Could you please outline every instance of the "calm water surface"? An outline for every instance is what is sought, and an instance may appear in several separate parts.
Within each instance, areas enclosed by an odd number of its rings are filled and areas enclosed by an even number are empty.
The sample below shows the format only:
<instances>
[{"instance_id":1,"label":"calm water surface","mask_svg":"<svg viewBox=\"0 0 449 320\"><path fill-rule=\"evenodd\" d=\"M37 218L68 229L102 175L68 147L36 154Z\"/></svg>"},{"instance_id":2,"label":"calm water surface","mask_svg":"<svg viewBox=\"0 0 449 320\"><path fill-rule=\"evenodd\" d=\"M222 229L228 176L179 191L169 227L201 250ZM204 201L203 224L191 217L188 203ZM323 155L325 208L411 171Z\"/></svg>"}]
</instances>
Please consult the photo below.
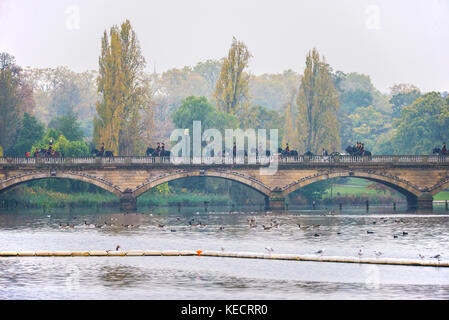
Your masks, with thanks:
<instances>
[{"instance_id":1,"label":"calm water surface","mask_svg":"<svg viewBox=\"0 0 449 320\"><path fill-rule=\"evenodd\" d=\"M48 213L23 211L11 212L0 212L0 251L52 250L56 251L95 250L110 250L120 245L122 250L222 250L230 252L252 252L265 253L265 247L272 247L275 253L311 254L324 247L326 255L357 256L359 249L363 249L365 257L374 257L374 251L380 250L386 258L417 258L419 253L428 257L440 253L445 261L449 258L449 213L443 210L430 213L406 213L372 208L369 213L357 209L330 214L326 211L312 211L302 210L277 213L251 211L231 213L222 208L206 213L201 209L183 209L180 214L176 208L158 212L149 210L133 214L72 212L55 211ZM22 257L0 258L0 299L422 299L449 299L449 268L418 267L286 261L199 257ZM250 216L256 218L257 228L249 228L247 220ZM266 231L261 225L270 225L274 220L279 226ZM191 218L208 226L188 226ZM299 230L298 225L321 225L307 230ZM101 228L85 227L85 220L88 224L109 225ZM74 224L74 228L59 228L60 224ZM126 228L121 225L134 225L136 228Z\"/></svg>"}]
</instances>

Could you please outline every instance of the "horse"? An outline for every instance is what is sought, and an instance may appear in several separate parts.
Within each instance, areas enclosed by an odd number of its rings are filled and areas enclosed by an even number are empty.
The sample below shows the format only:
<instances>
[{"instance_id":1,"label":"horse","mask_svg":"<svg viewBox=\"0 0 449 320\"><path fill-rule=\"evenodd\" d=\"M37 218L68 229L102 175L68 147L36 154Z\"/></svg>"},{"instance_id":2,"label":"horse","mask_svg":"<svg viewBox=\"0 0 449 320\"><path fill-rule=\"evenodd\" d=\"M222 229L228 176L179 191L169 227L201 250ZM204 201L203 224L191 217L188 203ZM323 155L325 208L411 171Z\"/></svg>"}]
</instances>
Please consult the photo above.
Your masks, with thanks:
<instances>
[{"instance_id":1,"label":"horse","mask_svg":"<svg viewBox=\"0 0 449 320\"><path fill-rule=\"evenodd\" d=\"M152 157L170 157L170 151L164 150L165 151L161 150L158 153L155 148L148 147L146 151L146 155Z\"/></svg>"},{"instance_id":2,"label":"horse","mask_svg":"<svg viewBox=\"0 0 449 320\"><path fill-rule=\"evenodd\" d=\"M281 158L288 157L298 157L298 152L295 150L291 150L287 151L282 149L283 148L278 148L278 152L281 156Z\"/></svg>"},{"instance_id":3,"label":"horse","mask_svg":"<svg viewBox=\"0 0 449 320\"><path fill-rule=\"evenodd\" d=\"M55 149L49 150L51 149L46 149L40 148L42 149L36 149L36 150L38 153L38 157L42 157L49 158L51 157L58 158L63 156L62 152L54 150Z\"/></svg>"},{"instance_id":4,"label":"horse","mask_svg":"<svg viewBox=\"0 0 449 320\"><path fill-rule=\"evenodd\" d=\"M339 157L341 154L338 152L332 152L330 155L330 157Z\"/></svg>"},{"instance_id":5,"label":"horse","mask_svg":"<svg viewBox=\"0 0 449 320\"><path fill-rule=\"evenodd\" d=\"M358 149L356 147L348 146L345 150L349 155L358 156L372 156L372 153L370 151L366 150L365 150L362 152Z\"/></svg>"},{"instance_id":6,"label":"horse","mask_svg":"<svg viewBox=\"0 0 449 320\"><path fill-rule=\"evenodd\" d=\"M435 154L439 155L443 155L442 150L439 148L437 147L433 149L433 153L435 156Z\"/></svg>"},{"instance_id":7,"label":"horse","mask_svg":"<svg viewBox=\"0 0 449 320\"><path fill-rule=\"evenodd\" d=\"M96 157L114 157L112 151L104 151L103 155L99 150L95 149L93 149L91 153L91 154L95 154Z\"/></svg>"},{"instance_id":8,"label":"horse","mask_svg":"<svg viewBox=\"0 0 449 320\"><path fill-rule=\"evenodd\" d=\"M315 155L310 151L306 151L308 152L305 152L303 156L307 157L311 157Z\"/></svg>"},{"instance_id":9,"label":"horse","mask_svg":"<svg viewBox=\"0 0 449 320\"><path fill-rule=\"evenodd\" d=\"M149 147L146 149L146 155L149 156L153 156L154 153L155 155L156 149Z\"/></svg>"}]
</instances>

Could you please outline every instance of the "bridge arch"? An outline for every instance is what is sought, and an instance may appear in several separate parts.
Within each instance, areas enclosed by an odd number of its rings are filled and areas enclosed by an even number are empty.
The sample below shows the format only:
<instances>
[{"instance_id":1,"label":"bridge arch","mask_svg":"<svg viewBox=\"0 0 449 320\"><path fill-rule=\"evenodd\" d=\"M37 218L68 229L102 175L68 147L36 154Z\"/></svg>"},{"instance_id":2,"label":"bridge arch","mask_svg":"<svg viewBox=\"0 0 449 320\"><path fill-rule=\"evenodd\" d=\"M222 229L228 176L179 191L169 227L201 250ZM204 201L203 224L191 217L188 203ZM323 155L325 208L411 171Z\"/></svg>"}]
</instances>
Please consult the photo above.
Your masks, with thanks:
<instances>
[{"instance_id":1,"label":"bridge arch","mask_svg":"<svg viewBox=\"0 0 449 320\"><path fill-rule=\"evenodd\" d=\"M445 177L447 178L440 182L436 185L430 190L431 195L434 196L439 193L449 188L449 177Z\"/></svg>"},{"instance_id":2,"label":"bridge arch","mask_svg":"<svg viewBox=\"0 0 449 320\"><path fill-rule=\"evenodd\" d=\"M265 196L271 196L271 191L270 187L257 180L253 178L236 172L224 171L218 171L198 170L196 171L179 171L171 173L167 173L153 178L145 182L141 185L137 187L133 193L134 197L138 197L149 190L159 185L167 182L190 177L212 177L221 178L238 182L260 193Z\"/></svg>"},{"instance_id":3,"label":"bridge arch","mask_svg":"<svg viewBox=\"0 0 449 320\"><path fill-rule=\"evenodd\" d=\"M0 181L0 192L13 187L22 183L41 179L54 178L61 178L81 181L89 183L97 186L103 189L120 197L122 193L120 189L109 182L101 178L82 173L64 172L52 173L50 171L46 172L37 172L27 173L20 175L14 176Z\"/></svg>"},{"instance_id":4,"label":"bridge arch","mask_svg":"<svg viewBox=\"0 0 449 320\"><path fill-rule=\"evenodd\" d=\"M360 178L365 179L383 184L399 192L405 196L409 199L415 199L424 193L420 190L406 181L396 177L375 173L351 171L343 171L341 172L335 172L329 173L319 174L301 179L298 181L282 188L282 192L283 196L287 197L291 193L303 187L318 181L326 180L334 178L345 177L349 177Z\"/></svg>"}]
</instances>

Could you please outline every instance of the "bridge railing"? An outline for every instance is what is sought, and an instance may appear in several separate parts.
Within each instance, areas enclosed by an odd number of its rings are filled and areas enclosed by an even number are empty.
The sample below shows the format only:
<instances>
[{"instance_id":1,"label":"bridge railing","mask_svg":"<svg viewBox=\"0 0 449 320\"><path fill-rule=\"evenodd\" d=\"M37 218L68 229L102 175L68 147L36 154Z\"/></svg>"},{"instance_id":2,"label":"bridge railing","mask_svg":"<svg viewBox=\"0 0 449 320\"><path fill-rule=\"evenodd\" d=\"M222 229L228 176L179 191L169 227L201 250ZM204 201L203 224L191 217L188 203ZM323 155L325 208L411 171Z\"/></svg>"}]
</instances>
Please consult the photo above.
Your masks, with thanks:
<instances>
[{"instance_id":1,"label":"bridge railing","mask_svg":"<svg viewBox=\"0 0 449 320\"><path fill-rule=\"evenodd\" d=\"M275 155L264 157L257 157L249 162L248 157L234 157L230 156L222 157L193 157L188 160L190 164L250 164L254 163L259 164L267 164L277 160L280 163L353 163L412 163L416 164L423 163L429 163L433 164L438 163L445 164L449 164L449 156L423 155L398 155L400 156L383 155L367 157L344 155L335 157L327 156L311 156L281 157ZM118 157L87 157L65 158L35 158L31 157L27 158L0 157L0 164L26 165L49 164L71 164L75 165L80 164L114 165L151 164L186 164L186 159L183 157L130 157L120 156Z\"/></svg>"}]
</instances>

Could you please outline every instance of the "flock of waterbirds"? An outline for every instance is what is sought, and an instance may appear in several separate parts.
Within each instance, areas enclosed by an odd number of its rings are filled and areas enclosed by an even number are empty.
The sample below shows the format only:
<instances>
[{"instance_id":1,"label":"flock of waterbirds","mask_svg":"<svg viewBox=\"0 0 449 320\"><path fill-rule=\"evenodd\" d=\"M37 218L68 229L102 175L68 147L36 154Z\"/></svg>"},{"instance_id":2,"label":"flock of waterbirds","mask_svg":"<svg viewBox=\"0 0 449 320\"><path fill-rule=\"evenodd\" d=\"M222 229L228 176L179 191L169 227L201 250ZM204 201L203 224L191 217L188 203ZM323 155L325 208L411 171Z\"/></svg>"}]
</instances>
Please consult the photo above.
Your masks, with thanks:
<instances>
[{"instance_id":1,"label":"flock of waterbirds","mask_svg":"<svg viewBox=\"0 0 449 320\"><path fill-rule=\"evenodd\" d=\"M72 229L76 227L90 228L93 229L116 228L127 229L136 229L140 227L140 225L126 224L117 224L113 222L119 220L116 218L111 218L111 222L104 221L103 223L89 223L85 220L81 225L59 223L59 229ZM249 229L258 228L267 231L280 228L281 224L276 218L272 218L267 222L258 225L257 220L255 216L251 216L246 219ZM317 224L303 225L297 224L299 230L315 230L312 237L320 237L319 232L321 225ZM185 227L197 227L201 229L207 228L208 224L203 222L200 220L193 217L188 220ZM380 217L380 223L386 223L390 222L398 224L405 223L405 219L401 218L392 218ZM407 236L409 232L403 231L392 235L395 240L401 236ZM156 222L155 227L166 230L167 226L164 223ZM325 252L324 247L314 252L317 255L323 256ZM430 258L439 260L443 257L441 253L435 255L431 255ZM382 256L383 252L377 250L373 252L377 258ZM357 257L362 258L364 254L363 249L358 250ZM274 252L273 247L265 247L265 250L270 254ZM418 256L422 261L426 256L420 253L419 252ZM170 232L177 232L176 228L170 227ZM367 229L366 234L374 234L374 231L368 230ZM217 230L225 230L224 226L220 225ZM116 251L120 250L120 245L117 245ZM373 226L379 221L372 221ZM177 217L176 220L181 222L181 218ZM268 212L264 215L267 216L272 212ZM341 232L337 232L336 235L341 235ZM224 247L220 249L224 252ZM77 216L72 219L76 220ZM198 216L199 212L196 213Z\"/></svg>"}]
</instances>

